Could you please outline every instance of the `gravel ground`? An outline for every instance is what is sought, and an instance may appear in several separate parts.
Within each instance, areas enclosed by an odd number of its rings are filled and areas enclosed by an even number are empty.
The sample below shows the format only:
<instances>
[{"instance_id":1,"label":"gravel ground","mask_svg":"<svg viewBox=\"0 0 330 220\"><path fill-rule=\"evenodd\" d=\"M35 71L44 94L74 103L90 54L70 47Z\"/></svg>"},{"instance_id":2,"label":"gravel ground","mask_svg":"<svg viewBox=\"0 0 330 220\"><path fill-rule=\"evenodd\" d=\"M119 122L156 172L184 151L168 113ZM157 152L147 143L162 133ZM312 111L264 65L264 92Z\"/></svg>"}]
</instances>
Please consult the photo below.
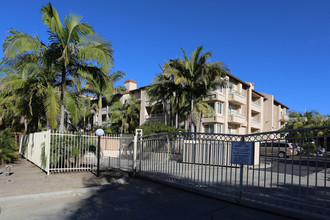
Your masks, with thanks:
<instances>
[{"instance_id":1,"label":"gravel ground","mask_svg":"<svg viewBox=\"0 0 330 220\"><path fill-rule=\"evenodd\" d=\"M3 165L0 166L0 198L5 197L21 195L25 195L42 193L67 190L94 186L108 184L122 177L125 174L115 171L107 171L101 172L100 177L96 177L93 173L89 172L61 173L47 175L47 174L32 163L27 160L23 158L19 158L12 164L12 173L10 176L6 176L5 166Z\"/></svg>"}]
</instances>

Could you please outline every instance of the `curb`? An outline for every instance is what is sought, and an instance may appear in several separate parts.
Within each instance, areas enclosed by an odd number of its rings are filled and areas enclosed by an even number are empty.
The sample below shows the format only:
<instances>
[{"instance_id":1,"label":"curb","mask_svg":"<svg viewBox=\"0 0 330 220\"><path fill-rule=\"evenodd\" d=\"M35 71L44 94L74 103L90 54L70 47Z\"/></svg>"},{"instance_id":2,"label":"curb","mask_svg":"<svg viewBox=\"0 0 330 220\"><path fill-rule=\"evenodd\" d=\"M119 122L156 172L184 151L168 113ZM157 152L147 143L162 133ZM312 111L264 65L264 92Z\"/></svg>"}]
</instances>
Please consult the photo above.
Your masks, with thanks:
<instances>
[{"instance_id":1,"label":"curb","mask_svg":"<svg viewBox=\"0 0 330 220\"><path fill-rule=\"evenodd\" d=\"M128 176L125 175L125 176L108 184L97 186L82 188L69 190L61 191L56 191L44 193L32 194L13 196L11 196L0 198L0 203L3 203L12 202L18 201L23 202L21 201L35 200L49 198L54 198L69 195L86 195L94 193L98 191L107 189L115 186L127 184L128 180Z\"/></svg>"}]
</instances>

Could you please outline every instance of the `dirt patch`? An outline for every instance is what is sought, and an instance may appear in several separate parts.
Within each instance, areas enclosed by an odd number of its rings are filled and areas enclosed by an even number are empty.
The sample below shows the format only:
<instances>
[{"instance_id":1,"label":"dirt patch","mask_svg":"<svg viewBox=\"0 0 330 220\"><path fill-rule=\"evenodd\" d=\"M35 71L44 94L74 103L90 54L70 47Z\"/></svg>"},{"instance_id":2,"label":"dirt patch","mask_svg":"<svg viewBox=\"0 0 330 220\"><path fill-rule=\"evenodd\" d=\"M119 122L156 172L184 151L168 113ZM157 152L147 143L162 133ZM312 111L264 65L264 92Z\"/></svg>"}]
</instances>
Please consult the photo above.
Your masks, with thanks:
<instances>
[{"instance_id":1,"label":"dirt patch","mask_svg":"<svg viewBox=\"0 0 330 220\"><path fill-rule=\"evenodd\" d=\"M101 172L100 177L96 177L93 173L89 172L81 172L59 173L47 175L47 174L32 163L27 160L23 158L19 158L12 165L12 173L10 176L6 176L5 166L3 164L0 168L0 197L5 197L12 196L33 194L74 189L107 184L124 176L124 174L120 172L116 171L107 171Z\"/></svg>"}]
</instances>

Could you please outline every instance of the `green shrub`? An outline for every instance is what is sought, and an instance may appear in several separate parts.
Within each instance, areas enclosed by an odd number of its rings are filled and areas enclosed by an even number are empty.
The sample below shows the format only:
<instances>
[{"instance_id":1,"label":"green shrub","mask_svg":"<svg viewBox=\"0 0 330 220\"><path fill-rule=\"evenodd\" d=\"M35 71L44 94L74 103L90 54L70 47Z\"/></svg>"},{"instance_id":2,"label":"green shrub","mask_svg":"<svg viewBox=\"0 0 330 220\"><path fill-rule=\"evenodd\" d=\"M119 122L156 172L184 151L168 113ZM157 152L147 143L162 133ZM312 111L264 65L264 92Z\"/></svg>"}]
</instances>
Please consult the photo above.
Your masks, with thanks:
<instances>
[{"instance_id":1,"label":"green shrub","mask_svg":"<svg viewBox=\"0 0 330 220\"><path fill-rule=\"evenodd\" d=\"M16 157L17 159L17 155L15 151L17 151L17 145L13 134L6 130L2 130L1 132L0 130L0 163L3 161L7 162L5 163L12 162Z\"/></svg>"},{"instance_id":2,"label":"green shrub","mask_svg":"<svg viewBox=\"0 0 330 220\"><path fill-rule=\"evenodd\" d=\"M185 131L184 129L180 129L178 128L172 127L163 123L164 122L150 122L138 127L138 129L142 129L143 131L143 135L155 134L159 133L174 132Z\"/></svg>"}]
</instances>

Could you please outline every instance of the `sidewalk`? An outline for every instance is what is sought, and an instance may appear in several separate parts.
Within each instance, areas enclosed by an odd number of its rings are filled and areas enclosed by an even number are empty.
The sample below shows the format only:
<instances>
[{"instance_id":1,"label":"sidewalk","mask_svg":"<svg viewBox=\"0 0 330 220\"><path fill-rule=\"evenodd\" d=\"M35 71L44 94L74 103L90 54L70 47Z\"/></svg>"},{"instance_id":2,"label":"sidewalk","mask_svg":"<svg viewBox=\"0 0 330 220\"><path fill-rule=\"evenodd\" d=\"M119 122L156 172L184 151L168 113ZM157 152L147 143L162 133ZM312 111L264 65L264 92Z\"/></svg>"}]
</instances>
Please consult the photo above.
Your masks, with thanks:
<instances>
[{"instance_id":1,"label":"sidewalk","mask_svg":"<svg viewBox=\"0 0 330 220\"><path fill-rule=\"evenodd\" d=\"M122 173L112 172L104 173L100 179L89 173L55 174L48 176L38 168L23 159L17 166L13 165L13 175L6 177L3 172L0 176L0 219L265 219L269 220L274 219L290 219L278 215L265 212L206 197L176 189L152 182L137 178L124 178ZM11 192L4 192L9 188Z\"/></svg>"}]
</instances>

